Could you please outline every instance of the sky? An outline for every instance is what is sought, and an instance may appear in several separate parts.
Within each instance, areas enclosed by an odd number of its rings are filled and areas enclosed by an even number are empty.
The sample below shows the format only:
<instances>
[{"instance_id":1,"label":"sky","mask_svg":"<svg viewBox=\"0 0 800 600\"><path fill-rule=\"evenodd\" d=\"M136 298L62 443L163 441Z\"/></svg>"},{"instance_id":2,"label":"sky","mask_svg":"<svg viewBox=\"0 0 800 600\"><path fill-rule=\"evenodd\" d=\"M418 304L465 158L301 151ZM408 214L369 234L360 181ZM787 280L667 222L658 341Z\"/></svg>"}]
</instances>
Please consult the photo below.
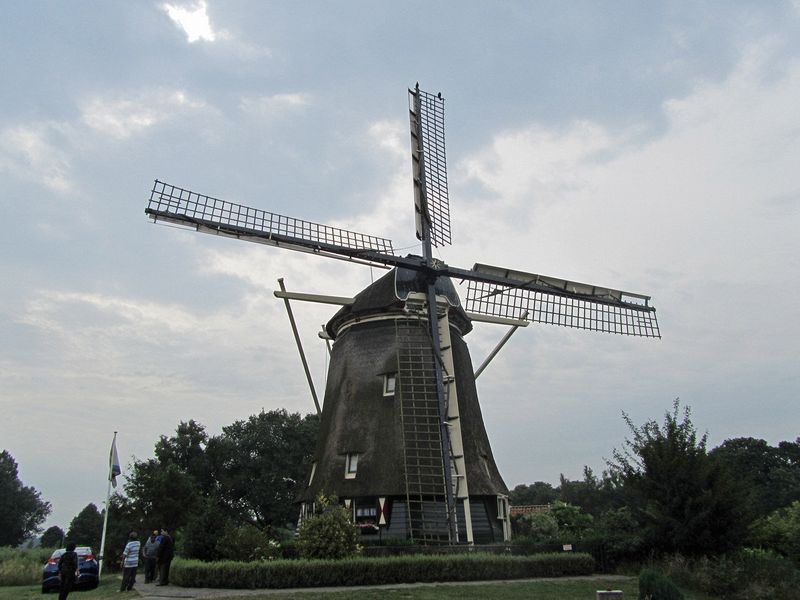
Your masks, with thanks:
<instances>
[{"instance_id":1,"label":"sky","mask_svg":"<svg viewBox=\"0 0 800 600\"><path fill-rule=\"evenodd\" d=\"M314 411L283 303L272 295L281 276L291 291L352 297L384 271L152 223L143 214L155 178L205 194L269 211L388 238L399 253L420 252L414 231L407 88L419 85L444 97L453 244L436 251L447 264L467 268L478 262L651 295L663 339L632 338L535 324L518 331L477 381L483 415L498 466L507 485L581 478L585 464L599 474L629 434L622 412L638 424L662 417L676 399L691 407L693 422L712 446L747 435L775 443L798 438L800 311L793 295L800 277L800 2L460 2L87 1L6 3L0 26L0 205L6 224L0 243L0 445L17 459L20 479L54 505L46 524L65 527L85 505L105 501L109 448L115 430L124 476L131 461L150 458L159 436L172 434L180 421L195 419L211 434L262 410ZM316 333L337 307L293 303L317 390L324 390L327 349ZM466 339L477 368L507 329L479 323Z\"/></svg>"}]
</instances>

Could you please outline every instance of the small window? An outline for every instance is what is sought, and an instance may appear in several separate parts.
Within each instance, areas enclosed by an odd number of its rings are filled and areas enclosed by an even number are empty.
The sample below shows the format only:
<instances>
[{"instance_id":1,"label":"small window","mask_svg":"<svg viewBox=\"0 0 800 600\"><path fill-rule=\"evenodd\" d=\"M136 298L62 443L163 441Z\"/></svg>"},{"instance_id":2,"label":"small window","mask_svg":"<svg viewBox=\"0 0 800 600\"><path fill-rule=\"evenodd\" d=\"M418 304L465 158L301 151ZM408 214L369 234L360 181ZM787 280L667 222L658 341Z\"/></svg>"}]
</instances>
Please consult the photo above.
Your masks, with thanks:
<instances>
[{"instance_id":1,"label":"small window","mask_svg":"<svg viewBox=\"0 0 800 600\"><path fill-rule=\"evenodd\" d=\"M503 520L507 519L508 509L508 498L505 496L497 496L497 518Z\"/></svg>"},{"instance_id":2,"label":"small window","mask_svg":"<svg viewBox=\"0 0 800 600\"><path fill-rule=\"evenodd\" d=\"M349 453L346 457L346 462L345 479L352 479L356 477L357 468L358 462L358 453Z\"/></svg>"},{"instance_id":3,"label":"small window","mask_svg":"<svg viewBox=\"0 0 800 600\"><path fill-rule=\"evenodd\" d=\"M316 462L313 462L311 468L308 484L310 486L313 481L314 476L315 474L316 466Z\"/></svg>"},{"instance_id":4,"label":"small window","mask_svg":"<svg viewBox=\"0 0 800 600\"><path fill-rule=\"evenodd\" d=\"M392 373L384 375L384 387L383 396L392 396L395 394L396 382L396 373Z\"/></svg>"},{"instance_id":5,"label":"small window","mask_svg":"<svg viewBox=\"0 0 800 600\"><path fill-rule=\"evenodd\" d=\"M373 518L373 519L377 517L377 507L357 507L356 510L356 518Z\"/></svg>"}]
</instances>

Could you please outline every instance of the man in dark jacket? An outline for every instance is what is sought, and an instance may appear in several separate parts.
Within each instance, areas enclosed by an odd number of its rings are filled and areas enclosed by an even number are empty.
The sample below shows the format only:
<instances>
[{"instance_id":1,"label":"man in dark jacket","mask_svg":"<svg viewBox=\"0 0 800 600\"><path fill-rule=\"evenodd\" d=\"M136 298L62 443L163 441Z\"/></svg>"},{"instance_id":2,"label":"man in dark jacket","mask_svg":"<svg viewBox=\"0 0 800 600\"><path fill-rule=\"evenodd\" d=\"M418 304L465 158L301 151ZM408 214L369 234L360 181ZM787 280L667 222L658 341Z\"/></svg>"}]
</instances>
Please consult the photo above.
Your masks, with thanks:
<instances>
[{"instance_id":1,"label":"man in dark jacket","mask_svg":"<svg viewBox=\"0 0 800 600\"><path fill-rule=\"evenodd\" d=\"M145 583L152 583L156 578L156 568L159 543L157 539L159 534L157 530L153 530L152 534L147 540L144 546L144 569Z\"/></svg>"},{"instance_id":2,"label":"man in dark jacket","mask_svg":"<svg viewBox=\"0 0 800 600\"><path fill-rule=\"evenodd\" d=\"M163 586L169 584L169 574L170 564L174 556L174 542L167 530L162 528L161 533L161 540L157 551L159 575L159 582L155 585Z\"/></svg>"},{"instance_id":3,"label":"man in dark jacket","mask_svg":"<svg viewBox=\"0 0 800 600\"><path fill-rule=\"evenodd\" d=\"M78 558L75 550L76 546L74 542L70 542L66 544L66 550L59 559L58 564L58 572L60 581L59 594L59 600L66 600L75 583L76 578L78 574Z\"/></svg>"}]
</instances>

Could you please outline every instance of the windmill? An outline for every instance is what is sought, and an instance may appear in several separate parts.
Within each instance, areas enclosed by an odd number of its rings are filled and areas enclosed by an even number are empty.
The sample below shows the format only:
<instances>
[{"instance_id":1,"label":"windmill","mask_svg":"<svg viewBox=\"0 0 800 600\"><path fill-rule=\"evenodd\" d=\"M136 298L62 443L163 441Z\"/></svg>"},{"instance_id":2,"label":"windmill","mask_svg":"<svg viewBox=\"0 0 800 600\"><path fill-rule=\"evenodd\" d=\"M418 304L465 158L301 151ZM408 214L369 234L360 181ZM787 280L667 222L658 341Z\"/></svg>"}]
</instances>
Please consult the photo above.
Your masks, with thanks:
<instances>
[{"instance_id":1,"label":"windmill","mask_svg":"<svg viewBox=\"0 0 800 600\"><path fill-rule=\"evenodd\" d=\"M648 296L479 263L468 269L451 266L433 257L433 250L451 243L444 128L444 101L441 95L424 92L417 85L409 94L416 234L422 245L422 256L395 254L391 240L267 212L204 195L156 180L145 212L150 219L187 226L194 230L392 270L352 298L287 293L282 282L278 298L306 300L342 306L325 327L324 336L334 340L314 464L299 496L302 517L312 510L317 492L335 493L352 511L363 532L378 531L384 537L400 537L423 543L466 543L508 540L510 536L506 487L494 461L482 418L471 359L463 338L471 329L474 320L522 327L532 322L640 337L660 337L656 315ZM467 281L466 305L462 305L451 279Z\"/></svg>"}]
</instances>

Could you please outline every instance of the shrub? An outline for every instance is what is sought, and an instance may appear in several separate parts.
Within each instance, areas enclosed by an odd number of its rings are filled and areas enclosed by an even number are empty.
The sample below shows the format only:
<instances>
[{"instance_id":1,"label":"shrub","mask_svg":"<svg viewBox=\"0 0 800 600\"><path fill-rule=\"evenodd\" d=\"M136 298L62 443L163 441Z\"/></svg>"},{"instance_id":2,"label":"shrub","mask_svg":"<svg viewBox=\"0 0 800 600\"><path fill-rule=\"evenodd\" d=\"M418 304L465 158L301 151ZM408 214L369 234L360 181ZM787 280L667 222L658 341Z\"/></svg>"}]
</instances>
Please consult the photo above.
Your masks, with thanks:
<instances>
[{"instance_id":1,"label":"shrub","mask_svg":"<svg viewBox=\"0 0 800 600\"><path fill-rule=\"evenodd\" d=\"M765 547L776 551L792 559L795 564L800 565L800 501L795 501L790 505L774 512L757 522L753 528L753 536L756 542Z\"/></svg>"},{"instance_id":2,"label":"shrub","mask_svg":"<svg viewBox=\"0 0 800 600\"><path fill-rule=\"evenodd\" d=\"M558 522L555 517L548 513L542 513L525 514L518 518L516 522L518 535L526 538L535 543L540 543L549 541L557 537L559 530Z\"/></svg>"},{"instance_id":3,"label":"shrub","mask_svg":"<svg viewBox=\"0 0 800 600\"><path fill-rule=\"evenodd\" d=\"M210 563L194 560L176 559L170 576L175 584L188 587L234 588L281 588L353 585L376 585L421 582L466 581L590 575L595 563L589 554L573 553L548 554L529 556L509 556L475 553L452 555L420 555L370 558L358 557L340 560L280 560L243 563L230 561Z\"/></svg>"},{"instance_id":4,"label":"shrub","mask_svg":"<svg viewBox=\"0 0 800 600\"><path fill-rule=\"evenodd\" d=\"M316 503L321 512L304 520L300 526L296 545L301 558L340 559L354 556L358 550L359 532L351 520L349 511L342 506L338 505L335 497L330 498L320 495Z\"/></svg>"},{"instance_id":5,"label":"shrub","mask_svg":"<svg viewBox=\"0 0 800 600\"><path fill-rule=\"evenodd\" d=\"M651 569L643 569L640 574L639 579L639 600L684 600L684 596L672 581L667 577L658 572Z\"/></svg>"},{"instance_id":6,"label":"shrub","mask_svg":"<svg viewBox=\"0 0 800 600\"><path fill-rule=\"evenodd\" d=\"M681 585L729 600L798 600L800 596L800 573L788 559L769 551L747 549L736 553L711 558L689 559L679 556L670 557L663 562L664 570Z\"/></svg>"},{"instance_id":7,"label":"shrub","mask_svg":"<svg viewBox=\"0 0 800 600\"><path fill-rule=\"evenodd\" d=\"M252 561L273 559L280 554L280 547L277 541L270 540L268 534L250 523L234 528L228 529L219 539L216 546L216 551L221 558L236 561Z\"/></svg>"},{"instance_id":8,"label":"shrub","mask_svg":"<svg viewBox=\"0 0 800 600\"><path fill-rule=\"evenodd\" d=\"M580 540L587 531L591 528L593 520L592 516L583 512L582 508L560 501L556 501L551 507L550 513L555 519L557 523L559 533L563 541L568 543Z\"/></svg>"}]
</instances>

